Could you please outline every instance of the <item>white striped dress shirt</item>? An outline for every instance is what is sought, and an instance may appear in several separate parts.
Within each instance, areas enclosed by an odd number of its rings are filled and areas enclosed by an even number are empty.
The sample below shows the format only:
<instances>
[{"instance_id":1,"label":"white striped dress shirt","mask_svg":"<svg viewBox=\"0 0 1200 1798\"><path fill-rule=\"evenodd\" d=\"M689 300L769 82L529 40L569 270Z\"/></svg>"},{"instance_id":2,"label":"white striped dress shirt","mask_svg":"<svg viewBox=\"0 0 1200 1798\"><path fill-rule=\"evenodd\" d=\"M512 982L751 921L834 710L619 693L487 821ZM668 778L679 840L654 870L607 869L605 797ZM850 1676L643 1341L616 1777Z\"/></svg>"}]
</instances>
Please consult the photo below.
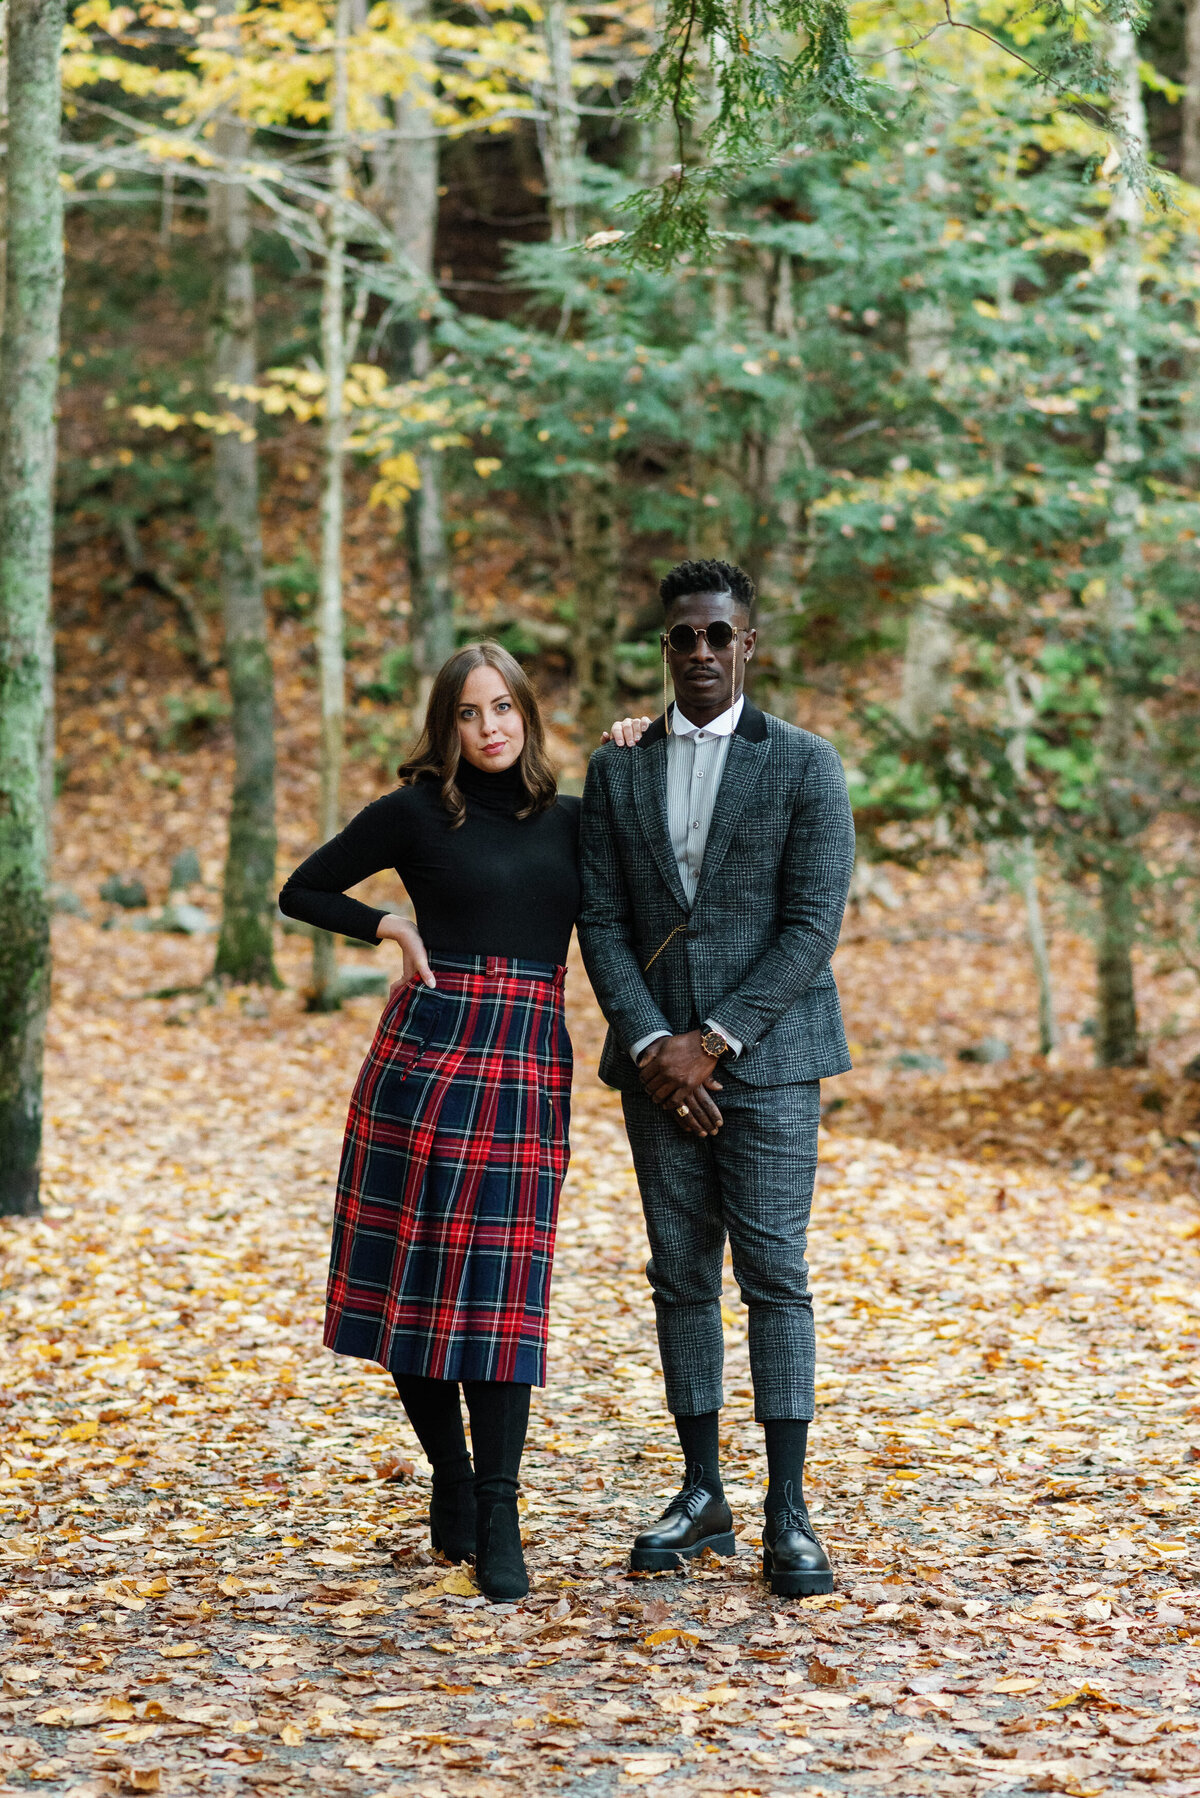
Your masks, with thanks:
<instances>
[{"instance_id":1,"label":"white striped dress shirt","mask_svg":"<svg viewBox=\"0 0 1200 1798\"><path fill-rule=\"evenodd\" d=\"M715 804L731 741L745 702L740 694L729 709L702 727L683 716L677 702L672 711L667 746L667 814L668 828L684 893L690 908L695 897ZM736 1056L743 1046L714 1019L706 1019L706 1027L720 1031ZM634 1044L631 1053L636 1062L647 1047L665 1033L658 1031Z\"/></svg>"}]
</instances>

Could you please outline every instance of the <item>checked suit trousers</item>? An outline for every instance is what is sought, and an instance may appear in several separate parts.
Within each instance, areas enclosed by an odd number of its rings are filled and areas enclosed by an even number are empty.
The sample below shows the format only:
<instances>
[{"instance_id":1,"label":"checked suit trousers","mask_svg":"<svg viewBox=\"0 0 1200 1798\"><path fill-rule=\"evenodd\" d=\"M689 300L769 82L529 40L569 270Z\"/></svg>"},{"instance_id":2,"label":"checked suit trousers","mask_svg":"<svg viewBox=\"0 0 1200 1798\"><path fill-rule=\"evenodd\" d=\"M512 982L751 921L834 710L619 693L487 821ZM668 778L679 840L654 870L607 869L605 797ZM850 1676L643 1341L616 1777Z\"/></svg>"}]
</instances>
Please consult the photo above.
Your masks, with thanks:
<instances>
[{"instance_id":1,"label":"checked suit trousers","mask_svg":"<svg viewBox=\"0 0 1200 1798\"><path fill-rule=\"evenodd\" d=\"M735 1277L748 1310L748 1340L757 1421L814 1418L815 1340L805 1249L816 1167L820 1096L819 1080L763 1089L740 1083L727 1063L719 1071L723 1090L714 1096L726 1121L715 1137L703 1139L687 1134L639 1088L621 1097L651 1248L647 1274L652 1288L668 1409L677 1416L700 1416L723 1404L722 1266L728 1237Z\"/></svg>"}]
</instances>

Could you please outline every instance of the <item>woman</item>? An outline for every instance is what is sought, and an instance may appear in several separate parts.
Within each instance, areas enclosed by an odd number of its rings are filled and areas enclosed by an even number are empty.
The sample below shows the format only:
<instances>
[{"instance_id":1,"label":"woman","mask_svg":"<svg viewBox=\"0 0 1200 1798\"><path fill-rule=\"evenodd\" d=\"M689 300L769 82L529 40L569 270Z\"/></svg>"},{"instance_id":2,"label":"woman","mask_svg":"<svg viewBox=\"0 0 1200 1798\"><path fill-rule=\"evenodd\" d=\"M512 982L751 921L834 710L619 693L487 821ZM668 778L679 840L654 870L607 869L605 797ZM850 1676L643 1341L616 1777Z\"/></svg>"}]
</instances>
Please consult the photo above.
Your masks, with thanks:
<instances>
[{"instance_id":1,"label":"woman","mask_svg":"<svg viewBox=\"0 0 1200 1798\"><path fill-rule=\"evenodd\" d=\"M324 1341L335 1351L377 1361L389 1371L433 1472L431 1544L453 1560L475 1556L478 1585L493 1601L516 1601L528 1592L516 1501L532 1384L544 1384L548 1297L559 1193L567 1170L571 1047L563 1017L564 964L579 903L577 860L579 800L558 796L535 695L518 662L498 644L487 642L459 650L434 680L421 741L399 771L400 789L371 804L292 874L279 898L284 914L363 941L394 940L404 949L404 982L393 988L351 1100L337 1192ZM416 909L416 925L347 897L345 890L388 866L397 870ZM474 1468L468 1454L459 1401L460 1383L470 1415Z\"/></svg>"}]
</instances>

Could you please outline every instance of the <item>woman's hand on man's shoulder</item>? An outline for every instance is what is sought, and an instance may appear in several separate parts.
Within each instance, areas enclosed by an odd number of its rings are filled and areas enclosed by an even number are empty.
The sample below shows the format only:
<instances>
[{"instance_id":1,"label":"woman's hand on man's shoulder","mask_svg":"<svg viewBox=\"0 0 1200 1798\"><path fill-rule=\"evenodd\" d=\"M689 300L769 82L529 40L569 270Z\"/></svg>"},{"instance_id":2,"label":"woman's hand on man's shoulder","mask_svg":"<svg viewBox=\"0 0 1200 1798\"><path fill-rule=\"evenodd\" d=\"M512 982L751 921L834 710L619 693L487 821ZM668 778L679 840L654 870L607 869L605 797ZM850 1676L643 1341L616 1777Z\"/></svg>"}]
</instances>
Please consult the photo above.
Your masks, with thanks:
<instances>
[{"instance_id":1,"label":"woman's hand on man's shoulder","mask_svg":"<svg viewBox=\"0 0 1200 1798\"><path fill-rule=\"evenodd\" d=\"M601 739L602 744L612 742L623 748L635 747L652 721L647 715L636 718L628 717L622 720L615 720L609 730L604 732Z\"/></svg>"}]
</instances>

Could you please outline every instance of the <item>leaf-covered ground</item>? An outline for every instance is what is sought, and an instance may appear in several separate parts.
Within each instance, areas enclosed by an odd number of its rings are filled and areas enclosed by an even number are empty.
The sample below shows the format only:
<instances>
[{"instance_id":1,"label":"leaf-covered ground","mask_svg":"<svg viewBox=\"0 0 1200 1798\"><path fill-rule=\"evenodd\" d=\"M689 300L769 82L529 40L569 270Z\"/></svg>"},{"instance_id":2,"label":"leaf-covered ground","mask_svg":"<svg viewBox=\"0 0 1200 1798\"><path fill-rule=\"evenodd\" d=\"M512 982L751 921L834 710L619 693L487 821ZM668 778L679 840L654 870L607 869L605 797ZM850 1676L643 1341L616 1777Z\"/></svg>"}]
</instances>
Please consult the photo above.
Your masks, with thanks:
<instances>
[{"instance_id":1,"label":"leaf-covered ground","mask_svg":"<svg viewBox=\"0 0 1200 1798\"><path fill-rule=\"evenodd\" d=\"M574 1162L562 1212L549 1387L535 1396L523 1514L535 1590L521 1607L492 1608L426 1547L427 1471L382 1372L326 1354L319 1335L331 1186L346 1094L379 1005L358 1000L332 1020L304 1015L303 943L284 944L290 989L268 999L143 996L203 976L210 946L60 918L50 1063L47 1217L0 1225L5 1362L0 1417L0 1764L7 1789L89 1792L307 1788L426 1797L536 1789L613 1793L1200 1793L1200 1623L1195 1500L1200 1481L1200 1222L1194 1149L1200 1087L1178 1076L1195 1043L1194 997L1147 982L1155 1067L1120 1077L1087 1072L1085 947L1056 942L1068 1044L1054 1067L1029 1056L1031 998L1016 914L949 877L903 884L899 910L852 916L838 965L862 1070L825 1090L829 1109L811 1247L821 1358L811 1484L814 1516L837 1564L833 1599L776 1601L760 1583L757 1544L765 1470L751 1407L742 1307L729 1287L725 1468L741 1532L739 1557L678 1576L629 1577L627 1541L675 1487L679 1462L662 1404L637 1202L615 1101L594 1082L597 1022L578 968L571 979L578 1062ZM994 1068L957 1063L954 1050L987 1032L1011 1037L1014 1054ZM945 1074L897 1070L904 1050L942 1056Z\"/></svg>"}]
</instances>

